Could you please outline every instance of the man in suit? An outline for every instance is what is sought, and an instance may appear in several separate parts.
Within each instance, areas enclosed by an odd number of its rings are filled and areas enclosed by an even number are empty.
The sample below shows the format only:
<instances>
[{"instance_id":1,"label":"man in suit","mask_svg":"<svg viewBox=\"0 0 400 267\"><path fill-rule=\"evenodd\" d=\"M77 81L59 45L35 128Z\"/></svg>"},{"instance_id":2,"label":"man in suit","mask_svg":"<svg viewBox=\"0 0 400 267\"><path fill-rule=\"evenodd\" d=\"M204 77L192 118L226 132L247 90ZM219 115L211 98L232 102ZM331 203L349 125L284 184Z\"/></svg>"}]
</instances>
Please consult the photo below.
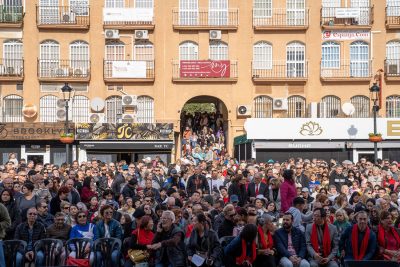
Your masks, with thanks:
<instances>
[{"instance_id":1,"label":"man in suit","mask_svg":"<svg viewBox=\"0 0 400 267\"><path fill-rule=\"evenodd\" d=\"M266 197L268 193L268 189L266 184L265 183L261 183L262 178L262 174L258 172L254 176L253 182L250 183L247 189L247 194L250 201L251 202L259 195L264 195L262 196Z\"/></svg>"},{"instance_id":2,"label":"man in suit","mask_svg":"<svg viewBox=\"0 0 400 267\"><path fill-rule=\"evenodd\" d=\"M306 244L304 235L302 231L292 226L293 220L293 215L290 213L285 213L283 217L283 227L276 231L274 237L276 248L278 252L282 257L279 263L282 267L291 267L295 266L300 267L310 267L309 262L305 259L307 250L306 248Z\"/></svg>"},{"instance_id":3,"label":"man in suit","mask_svg":"<svg viewBox=\"0 0 400 267\"><path fill-rule=\"evenodd\" d=\"M339 238L338 234L337 229L334 225L327 223L327 216L326 211L322 208L316 208L313 213L313 219L314 223L308 224L306 228L305 239L306 237L307 248L309 256L310 256L309 261L311 267L327 266L328 267L338 267L337 262L333 260L337 254L338 250L338 246Z\"/></svg>"}]
</instances>

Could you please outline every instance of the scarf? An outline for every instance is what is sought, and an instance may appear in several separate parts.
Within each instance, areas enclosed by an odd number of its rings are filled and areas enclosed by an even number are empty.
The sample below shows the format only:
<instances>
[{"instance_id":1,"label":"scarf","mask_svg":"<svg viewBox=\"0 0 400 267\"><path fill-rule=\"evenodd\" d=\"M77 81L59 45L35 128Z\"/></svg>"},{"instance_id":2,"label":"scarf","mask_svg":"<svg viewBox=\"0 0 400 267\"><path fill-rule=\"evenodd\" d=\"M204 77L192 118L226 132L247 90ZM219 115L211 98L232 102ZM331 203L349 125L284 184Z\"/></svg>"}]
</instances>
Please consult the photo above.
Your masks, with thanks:
<instances>
[{"instance_id":1,"label":"scarf","mask_svg":"<svg viewBox=\"0 0 400 267\"><path fill-rule=\"evenodd\" d=\"M137 236L137 243L141 245L149 245L151 244L154 237L154 233L152 231L148 230L146 230L138 228L133 231L132 234Z\"/></svg>"},{"instance_id":2,"label":"scarf","mask_svg":"<svg viewBox=\"0 0 400 267\"><path fill-rule=\"evenodd\" d=\"M359 233L358 225L356 224L355 224L352 229L352 237L351 235L352 246L353 256L355 260L362 260L365 255L368 246L370 234L370 230L368 226L367 227L365 233L365 235L361 243L361 247L359 251L358 237Z\"/></svg>"},{"instance_id":3,"label":"scarf","mask_svg":"<svg viewBox=\"0 0 400 267\"><path fill-rule=\"evenodd\" d=\"M251 257L248 257L247 254L247 245L245 240L243 239L240 241L242 242L241 246L242 250L242 252L240 256L236 258L236 263L237 265L241 265L246 261L250 262L248 263L253 263L255 260L257 255L256 252L256 244L254 240L251 245L252 247Z\"/></svg>"},{"instance_id":4,"label":"scarf","mask_svg":"<svg viewBox=\"0 0 400 267\"><path fill-rule=\"evenodd\" d=\"M328 257L331 252L331 241L330 236L328 223L325 223L324 225L323 240L323 257ZM314 223L312 226L311 238L311 242L313 249L317 252L315 253L319 253L319 245L318 238L317 225Z\"/></svg>"},{"instance_id":5,"label":"scarf","mask_svg":"<svg viewBox=\"0 0 400 267\"><path fill-rule=\"evenodd\" d=\"M385 232L384 228L380 225L378 227L378 242L379 246L386 248L387 246L387 244L385 236ZM390 227L389 230L392 234L396 240L397 244L400 245L400 237L394 227Z\"/></svg>"},{"instance_id":6,"label":"scarf","mask_svg":"<svg viewBox=\"0 0 400 267\"><path fill-rule=\"evenodd\" d=\"M260 237L260 240L262 249L272 249L274 244L273 245L273 240L272 236L270 232L268 232L268 246L265 239L265 237L264 232L261 226L259 224L258 229L258 233Z\"/></svg>"}]
</instances>

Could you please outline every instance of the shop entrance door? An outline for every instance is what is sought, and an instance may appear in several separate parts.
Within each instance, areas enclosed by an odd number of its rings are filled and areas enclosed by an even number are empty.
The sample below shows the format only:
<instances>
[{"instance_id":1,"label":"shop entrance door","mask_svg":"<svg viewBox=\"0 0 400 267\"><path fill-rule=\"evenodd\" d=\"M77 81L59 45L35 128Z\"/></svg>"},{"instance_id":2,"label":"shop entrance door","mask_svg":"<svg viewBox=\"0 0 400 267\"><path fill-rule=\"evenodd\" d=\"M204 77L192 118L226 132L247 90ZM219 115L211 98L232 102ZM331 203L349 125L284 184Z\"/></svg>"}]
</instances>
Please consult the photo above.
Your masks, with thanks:
<instances>
[{"instance_id":1,"label":"shop entrance door","mask_svg":"<svg viewBox=\"0 0 400 267\"><path fill-rule=\"evenodd\" d=\"M132 153L119 153L118 156L118 161L123 160L125 160L126 161L128 165L132 162Z\"/></svg>"},{"instance_id":2,"label":"shop entrance door","mask_svg":"<svg viewBox=\"0 0 400 267\"><path fill-rule=\"evenodd\" d=\"M35 164L35 165L39 163L44 164L44 155L42 154L37 154L39 155L33 154L27 154L27 161L31 161L32 160Z\"/></svg>"},{"instance_id":3,"label":"shop entrance door","mask_svg":"<svg viewBox=\"0 0 400 267\"><path fill-rule=\"evenodd\" d=\"M368 161L373 162L374 162L374 154L373 152L371 153L359 153L358 155L359 159L364 158Z\"/></svg>"}]
</instances>

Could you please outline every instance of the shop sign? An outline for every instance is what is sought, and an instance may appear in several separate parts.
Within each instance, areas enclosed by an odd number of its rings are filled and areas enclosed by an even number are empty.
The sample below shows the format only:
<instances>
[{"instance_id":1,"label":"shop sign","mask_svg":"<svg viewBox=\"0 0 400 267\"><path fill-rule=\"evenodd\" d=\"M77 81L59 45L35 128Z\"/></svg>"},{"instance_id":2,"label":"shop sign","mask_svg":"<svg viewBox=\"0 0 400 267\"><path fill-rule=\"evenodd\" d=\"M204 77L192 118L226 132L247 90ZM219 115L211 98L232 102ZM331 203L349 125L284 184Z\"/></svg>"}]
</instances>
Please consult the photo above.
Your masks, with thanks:
<instances>
[{"instance_id":1,"label":"shop sign","mask_svg":"<svg viewBox=\"0 0 400 267\"><path fill-rule=\"evenodd\" d=\"M360 16L360 8L335 8L335 17L338 18L359 18Z\"/></svg>"},{"instance_id":2,"label":"shop sign","mask_svg":"<svg viewBox=\"0 0 400 267\"><path fill-rule=\"evenodd\" d=\"M79 140L173 140L173 123L132 123L122 123L118 124L104 123L100 124L86 123L76 124L76 139Z\"/></svg>"},{"instance_id":3,"label":"shop sign","mask_svg":"<svg viewBox=\"0 0 400 267\"><path fill-rule=\"evenodd\" d=\"M60 134L64 133L65 125L62 123L2 123L0 126L0 138L3 140L57 140L60 138ZM71 132L73 132L73 128L70 128Z\"/></svg>"},{"instance_id":4,"label":"shop sign","mask_svg":"<svg viewBox=\"0 0 400 267\"><path fill-rule=\"evenodd\" d=\"M230 78L230 61L228 60L181 60L180 63L180 77L183 78Z\"/></svg>"},{"instance_id":5,"label":"shop sign","mask_svg":"<svg viewBox=\"0 0 400 267\"><path fill-rule=\"evenodd\" d=\"M322 37L323 41L334 40L369 40L370 38L370 31L364 30L325 30L323 31L322 32Z\"/></svg>"},{"instance_id":6,"label":"shop sign","mask_svg":"<svg viewBox=\"0 0 400 267\"><path fill-rule=\"evenodd\" d=\"M400 138L400 120L396 121L389 121L387 122L388 136L399 136Z\"/></svg>"}]
</instances>

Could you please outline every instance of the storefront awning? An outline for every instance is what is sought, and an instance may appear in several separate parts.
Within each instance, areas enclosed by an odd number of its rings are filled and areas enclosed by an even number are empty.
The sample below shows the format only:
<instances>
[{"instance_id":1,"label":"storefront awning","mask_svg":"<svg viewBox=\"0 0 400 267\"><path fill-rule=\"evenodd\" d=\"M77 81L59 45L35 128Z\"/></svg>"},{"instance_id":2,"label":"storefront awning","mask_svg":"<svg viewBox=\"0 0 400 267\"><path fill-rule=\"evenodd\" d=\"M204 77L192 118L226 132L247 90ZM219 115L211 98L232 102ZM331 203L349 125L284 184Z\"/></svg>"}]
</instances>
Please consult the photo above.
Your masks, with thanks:
<instances>
[{"instance_id":1,"label":"storefront awning","mask_svg":"<svg viewBox=\"0 0 400 267\"><path fill-rule=\"evenodd\" d=\"M241 135L234 138L234 145L236 145L234 146L248 143L252 143L250 142L252 141L247 139L247 135L245 134L243 135Z\"/></svg>"},{"instance_id":2,"label":"storefront awning","mask_svg":"<svg viewBox=\"0 0 400 267\"><path fill-rule=\"evenodd\" d=\"M174 147L174 143L170 141L169 142L155 141L146 141L148 142L142 141L143 142L137 141L122 141L120 142L116 141L112 142L108 141L80 141L80 149L91 150L170 150Z\"/></svg>"}]
</instances>

